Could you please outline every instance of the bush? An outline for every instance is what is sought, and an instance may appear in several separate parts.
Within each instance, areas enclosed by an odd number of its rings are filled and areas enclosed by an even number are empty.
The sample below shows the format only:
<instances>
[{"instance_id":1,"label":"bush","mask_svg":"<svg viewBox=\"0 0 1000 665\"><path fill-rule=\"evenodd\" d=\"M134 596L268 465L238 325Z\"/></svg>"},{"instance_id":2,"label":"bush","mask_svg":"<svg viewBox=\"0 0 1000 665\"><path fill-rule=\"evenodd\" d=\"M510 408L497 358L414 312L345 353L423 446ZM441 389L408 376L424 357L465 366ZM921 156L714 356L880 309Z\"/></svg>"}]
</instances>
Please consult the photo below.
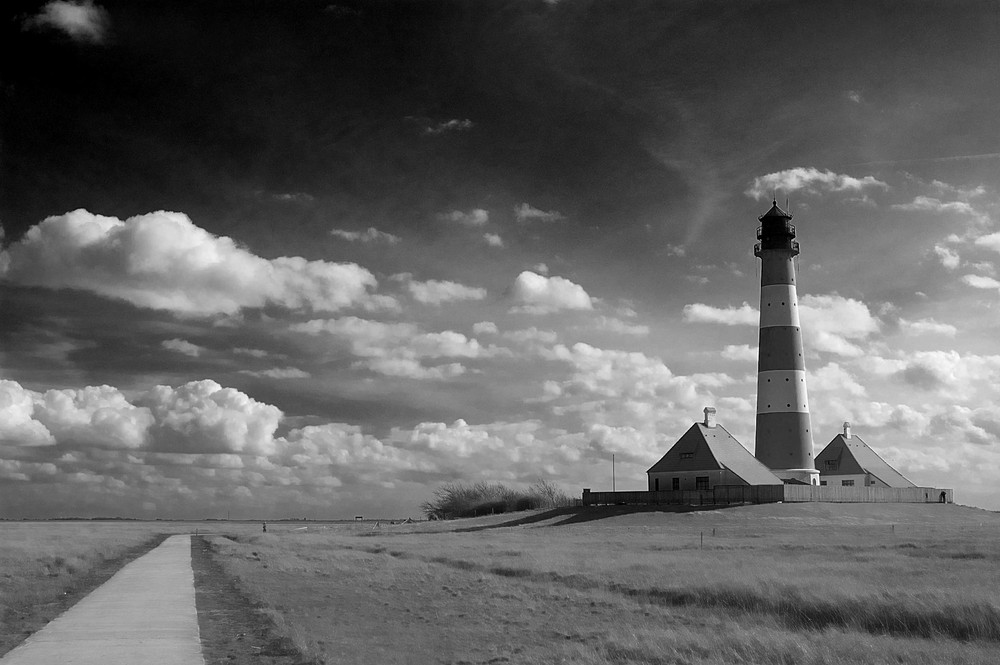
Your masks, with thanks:
<instances>
[{"instance_id":1,"label":"bush","mask_svg":"<svg viewBox=\"0 0 1000 665\"><path fill-rule=\"evenodd\" d=\"M547 481L540 480L526 490L512 489L498 483L479 482L473 485L457 482L446 483L434 491L434 499L421 504L421 510L431 519L450 519L545 508L552 508L570 505L572 500L563 492Z\"/></svg>"}]
</instances>

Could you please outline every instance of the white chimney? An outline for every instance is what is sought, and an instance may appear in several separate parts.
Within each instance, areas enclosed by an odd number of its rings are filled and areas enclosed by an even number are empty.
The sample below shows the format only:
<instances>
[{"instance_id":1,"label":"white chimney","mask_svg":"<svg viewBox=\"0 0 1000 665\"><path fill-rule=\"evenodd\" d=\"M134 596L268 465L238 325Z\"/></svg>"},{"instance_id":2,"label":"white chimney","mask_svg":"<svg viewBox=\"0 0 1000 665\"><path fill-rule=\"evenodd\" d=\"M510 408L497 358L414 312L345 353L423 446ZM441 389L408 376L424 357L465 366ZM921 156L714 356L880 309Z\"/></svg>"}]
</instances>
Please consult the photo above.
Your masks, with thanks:
<instances>
[{"instance_id":1,"label":"white chimney","mask_svg":"<svg viewBox=\"0 0 1000 665\"><path fill-rule=\"evenodd\" d=\"M711 428L714 428L716 425L715 421L716 409L713 407L704 407L704 426Z\"/></svg>"},{"instance_id":2,"label":"white chimney","mask_svg":"<svg viewBox=\"0 0 1000 665\"><path fill-rule=\"evenodd\" d=\"M852 439L851 427L851 423L845 421L843 424L843 435L845 439Z\"/></svg>"}]
</instances>

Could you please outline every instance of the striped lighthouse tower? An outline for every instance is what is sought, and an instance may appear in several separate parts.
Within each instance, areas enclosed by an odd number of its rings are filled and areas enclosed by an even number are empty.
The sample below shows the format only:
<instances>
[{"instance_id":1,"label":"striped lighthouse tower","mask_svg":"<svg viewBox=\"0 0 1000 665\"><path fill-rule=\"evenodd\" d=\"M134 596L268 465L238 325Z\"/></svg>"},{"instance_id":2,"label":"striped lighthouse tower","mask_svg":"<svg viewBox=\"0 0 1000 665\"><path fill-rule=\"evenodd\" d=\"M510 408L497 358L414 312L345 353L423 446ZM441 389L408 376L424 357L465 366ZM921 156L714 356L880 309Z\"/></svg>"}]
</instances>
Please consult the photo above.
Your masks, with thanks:
<instances>
[{"instance_id":1,"label":"striped lighthouse tower","mask_svg":"<svg viewBox=\"0 0 1000 665\"><path fill-rule=\"evenodd\" d=\"M796 481L813 485L819 485L819 474L814 465L812 436L806 386L803 351L796 290L796 278L793 257L799 254L799 244L795 239L795 227L789 222L793 216L782 210L774 200L771 209L761 216L754 253L761 259L761 291L755 457L784 481Z\"/></svg>"}]
</instances>

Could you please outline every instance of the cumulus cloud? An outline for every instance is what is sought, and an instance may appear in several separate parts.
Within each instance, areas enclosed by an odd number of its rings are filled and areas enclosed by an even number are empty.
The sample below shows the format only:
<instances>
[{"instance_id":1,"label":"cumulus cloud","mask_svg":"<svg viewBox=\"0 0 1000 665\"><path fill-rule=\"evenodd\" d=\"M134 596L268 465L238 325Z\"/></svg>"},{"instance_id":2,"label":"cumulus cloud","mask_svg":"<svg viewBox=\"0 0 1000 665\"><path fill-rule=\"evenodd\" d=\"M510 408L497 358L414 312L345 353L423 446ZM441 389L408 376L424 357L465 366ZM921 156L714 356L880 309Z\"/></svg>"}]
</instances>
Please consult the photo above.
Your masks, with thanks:
<instances>
[{"instance_id":1,"label":"cumulus cloud","mask_svg":"<svg viewBox=\"0 0 1000 665\"><path fill-rule=\"evenodd\" d=\"M608 458L613 454L618 456L619 461L630 461L634 463L645 464L659 453L662 454L660 443L653 432L641 430L631 426L609 426L604 424L596 423L590 426L587 431L588 441L592 450L602 457Z\"/></svg>"},{"instance_id":2,"label":"cumulus cloud","mask_svg":"<svg viewBox=\"0 0 1000 665\"><path fill-rule=\"evenodd\" d=\"M99 44L105 41L110 23L107 11L90 0L75 2L68 0L53 0L42 7L39 13L26 21L24 25L25 29L51 28L61 31L77 41Z\"/></svg>"},{"instance_id":3,"label":"cumulus cloud","mask_svg":"<svg viewBox=\"0 0 1000 665\"><path fill-rule=\"evenodd\" d=\"M155 420L149 430L150 444L154 449L177 452L227 452L266 455L275 453L274 434L283 414L277 407L260 402L233 388L225 388L210 380L188 382L181 387L157 386L135 399L137 405L147 408Z\"/></svg>"},{"instance_id":4,"label":"cumulus cloud","mask_svg":"<svg viewBox=\"0 0 1000 665\"><path fill-rule=\"evenodd\" d=\"M833 395L849 395L853 397L865 397L866 389L853 377L849 371L837 363L830 363L817 370L810 372L809 379L809 388L817 393L827 393Z\"/></svg>"},{"instance_id":5,"label":"cumulus cloud","mask_svg":"<svg viewBox=\"0 0 1000 665\"><path fill-rule=\"evenodd\" d=\"M454 331L424 332L412 323L386 323L351 317L345 317L340 319L314 320L290 326L291 331L314 335L324 334L332 336L347 344L352 354L365 359L355 364L381 374L414 378L449 378L463 373L466 369L457 363L434 367L424 366L420 361L424 359L453 358L477 359L503 355L509 351L494 346L484 347L476 340Z\"/></svg>"},{"instance_id":6,"label":"cumulus cloud","mask_svg":"<svg viewBox=\"0 0 1000 665\"><path fill-rule=\"evenodd\" d=\"M0 379L0 442L24 446L50 445L55 441L48 429L33 417L34 413L34 393L25 389L17 382Z\"/></svg>"},{"instance_id":7,"label":"cumulus cloud","mask_svg":"<svg viewBox=\"0 0 1000 665\"><path fill-rule=\"evenodd\" d=\"M999 281L991 277L971 274L962 276L962 281L966 284L975 288L982 289L1000 289L1000 281Z\"/></svg>"},{"instance_id":8,"label":"cumulus cloud","mask_svg":"<svg viewBox=\"0 0 1000 665\"><path fill-rule=\"evenodd\" d=\"M471 227L480 227L485 225L489 220L489 214L487 210L478 208L467 211L455 210L445 213L438 214L438 218L444 221L455 223Z\"/></svg>"},{"instance_id":9,"label":"cumulus cloud","mask_svg":"<svg viewBox=\"0 0 1000 665\"><path fill-rule=\"evenodd\" d=\"M984 247L993 251L1000 253L1000 232L981 236L975 239L974 243L978 246Z\"/></svg>"},{"instance_id":10,"label":"cumulus cloud","mask_svg":"<svg viewBox=\"0 0 1000 665\"><path fill-rule=\"evenodd\" d=\"M836 295L807 295L800 298L799 303L804 343L808 350L831 353L847 357L861 356L865 352L855 343L879 331L879 322L864 303L860 301Z\"/></svg>"},{"instance_id":11,"label":"cumulus cloud","mask_svg":"<svg viewBox=\"0 0 1000 665\"><path fill-rule=\"evenodd\" d=\"M983 185L978 185L974 187L965 187L953 185L936 179L931 181L931 186L943 193L957 196L961 198L972 198L984 195L987 191Z\"/></svg>"},{"instance_id":12,"label":"cumulus cloud","mask_svg":"<svg viewBox=\"0 0 1000 665\"><path fill-rule=\"evenodd\" d=\"M752 185L745 191L746 195L758 200L770 198L776 189L786 194L799 191L808 194L819 194L831 192L857 192L867 189L889 189L889 185L869 175L859 178L843 174L838 174L829 170L821 171L814 167L796 167L756 177Z\"/></svg>"},{"instance_id":13,"label":"cumulus cloud","mask_svg":"<svg viewBox=\"0 0 1000 665\"><path fill-rule=\"evenodd\" d=\"M356 264L309 261L300 257L281 257L269 260L254 255L229 238L215 236L194 225L185 214L161 211L132 217L125 221L80 210L48 218L29 230L22 239L0 254L0 276L14 283L58 289L69 288L89 291L106 297L124 300L138 306L186 315L234 314L243 308L262 307L269 304L328 312L367 302L378 282L370 272Z\"/></svg>"},{"instance_id":14,"label":"cumulus cloud","mask_svg":"<svg viewBox=\"0 0 1000 665\"><path fill-rule=\"evenodd\" d=\"M190 382L179 387L157 386L129 398L116 388L108 386L89 386L78 389L52 389L42 393L30 391L11 381L0 381L0 440L26 445L57 444L60 449L115 449L204 453L272 454L275 450L273 435L283 414L278 408L255 400L240 391L207 380ZM77 458L74 453L67 453L69 462Z\"/></svg>"},{"instance_id":15,"label":"cumulus cloud","mask_svg":"<svg viewBox=\"0 0 1000 665\"><path fill-rule=\"evenodd\" d=\"M683 308L683 318L686 323L713 323L727 325L759 325L759 311L745 302L739 307L733 307L719 308L700 303L688 304Z\"/></svg>"},{"instance_id":16,"label":"cumulus cloud","mask_svg":"<svg viewBox=\"0 0 1000 665\"><path fill-rule=\"evenodd\" d=\"M924 390L945 389L954 401L970 399L979 393L987 386L995 385L1000 377L1000 356L988 356L972 354L964 355L956 351L921 351L909 355L904 359L900 359L896 365L897 371L892 375L904 382ZM892 368L890 363L886 369Z\"/></svg>"},{"instance_id":17,"label":"cumulus cloud","mask_svg":"<svg viewBox=\"0 0 1000 665\"><path fill-rule=\"evenodd\" d=\"M879 330L879 322L863 302L835 295L805 295L798 300L805 346L809 350L832 353L845 356L858 356L864 352L854 343ZM759 325L759 311L745 302L739 307L718 308L700 303L686 305L683 311L684 321L690 323L710 323L728 325ZM740 348L734 347L732 353L739 355Z\"/></svg>"},{"instance_id":18,"label":"cumulus cloud","mask_svg":"<svg viewBox=\"0 0 1000 665\"><path fill-rule=\"evenodd\" d=\"M504 243L502 239L498 234L487 233L483 235L484 242L489 246L499 248L504 248Z\"/></svg>"},{"instance_id":19,"label":"cumulus cloud","mask_svg":"<svg viewBox=\"0 0 1000 665\"><path fill-rule=\"evenodd\" d=\"M375 437L363 434L357 426L340 423L331 423L323 425L306 427L290 431L279 443L280 459L286 465L306 470L319 468L325 471L330 467L353 468L361 472L357 475L363 480L373 480L373 470L395 472L415 466L417 462L403 450L387 445Z\"/></svg>"},{"instance_id":20,"label":"cumulus cloud","mask_svg":"<svg viewBox=\"0 0 1000 665\"><path fill-rule=\"evenodd\" d=\"M950 248L942 245L935 245L933 252L938 258L943 266L950 270L956 269L960 264L960 258L959 254Z\"/></svg>"},{"instance_id":21,"label":"cumulus cloud","mask_svg":"<svg viewBox=\"0 0 1000 665\"><path fill-rule=\"evenodd\" d=\"M163 348L192 357L198 357L205 348L194 344L186 340L175 338L169 340L165 340L160 344Z\"/></svg>"},{"instance_id":22,"label":"cumulus cloud","mask_svg":"<svg viewBox=\"0 0 1000 665\"><path fill-rule=\"evenodd\" d=\"M488 295L485 288L467 286L453 281L441 280L415 281L408 272L393 276L393 279L404 283L411 296L419 303L431 305L438 305L449 302L472 300L482 300Z\"/></svg>"},{"instance_id":23,"label":"cumulus cloud","mask_svg":"<svg viewBox=\"0 0 1000 665\"><path fill-rule=\"evenodd\" d=\"M482 321L473 325L473 331L475 335L486 334L498 334L498 327L494 322L486 321Z\"/></svg>"},{"instance_id":24,"label":"cumulus cloud","mask_svg":"<svg viewBox=\"0 0 1000 665\"><path fill-rule=\"evenodd\" d=\"M355 367L363 367L381 375L422 380L442 380L456 377L465 373L466 369L461 363L449 363L433 366L426 366L414 358L395 356L376 358L355 363Z\"/></svg>"},{"instance_id":25,"label":"cumulus cloud","mask_svg":"<svg viewBox=\"0 0 1000 665\"><path fill-rule=\"evenodd\" d=\"M571 346L559 344L546 354L548 358L569 363L575 370L573 377L561 385L563 393L583 392L609 398L634 398L673 397L690 398L694 396L694 385L687 377L677 377L659 358L646 355L640 352L631 352L598 348L584 343L577 343Z\"/></svg>"},{"instance_id":26,"label":"cumulus cloud","mask_svg":"<svg viewBox=\"0 0 1000 665\"><path fill-rule=\"evenodd\" d=\"M548 277L529 271L523 271L516 278L510 292L512 300L516 303L515 311L538 314L550 313L560 310L593 310L592 299L582 287L567 279L558 276Z\"/></svg>"},{"instance_id":27,"label":"cumulus cloud","mask_svg":"<svg viewBox=\"0 0 1000 665\"><path fill-rule=\"evenodd\" d=\"M757 362L759 351L758 347L751 347L747 344L725 346L721 354L722 357L729 360L744 362Z\"/></svg>"},{"instance_id":28,"label":"cumulus cloud","mask_svg":"<svg viewBox=\"0 0 1000 665\"><path fill-rule=\"evenodd\" d=\"M384 242L388 244L396 244L401 241L400 237L389 233L380 231L373 227L369 227L366 231L350 231L338 229L334 229L330 231L331 235L341 238L350 242L358 242L365 243Z\"/></svg>"},{"instance_id":29,"label":"cumulus cloud","mask_svg":"<svg viewBox=\"0 0 1000 665\"><path fill-rule=\"evenodd\" d=\"M550 330L541 330L533 326L531 328L507 331L502 334L503 338L519 344L542 345L550 345L555 344L558 339L558 334Z\"/></svg>"},{"instance_id":30,"label":"cumulus cloud","mask_svg":"<svg viewBox=\"0 0 1000 665\"><path fill-rule=\"evenodd\" d=\"M953 337L957 334L957 328L953 325L938 322L932 319L923 319L912 321L900 318L899 323L900 327L903 332L913 335L924 334L935 334Z\"/></svg>"},{"instance_id":31,"label":"cumulus cloud","mask_svg":"<svg viewBox=\"0 0 1000 665\"><path fill-rule=\"evenodd\" d=\"M135 406L117 389L106 385L79 389L50 390L35 398L34 418L46 427L61 444L72 444L99 447L137 449L147 443L147 434L155 419L148 408Z\"/></svg>"},{"instance_id":32,"label":"cumulus cloud","mask_svg":"<svg viewBox=\"0 0 1000 665\"><path fill-rule=\"evenodd\" d=\"M514 207L515 220L520 223L537 222L555 222L565 219L564 215L558 211L546 211L535 208L526 203L522 203Z\"/></svg>"}]
</instances>

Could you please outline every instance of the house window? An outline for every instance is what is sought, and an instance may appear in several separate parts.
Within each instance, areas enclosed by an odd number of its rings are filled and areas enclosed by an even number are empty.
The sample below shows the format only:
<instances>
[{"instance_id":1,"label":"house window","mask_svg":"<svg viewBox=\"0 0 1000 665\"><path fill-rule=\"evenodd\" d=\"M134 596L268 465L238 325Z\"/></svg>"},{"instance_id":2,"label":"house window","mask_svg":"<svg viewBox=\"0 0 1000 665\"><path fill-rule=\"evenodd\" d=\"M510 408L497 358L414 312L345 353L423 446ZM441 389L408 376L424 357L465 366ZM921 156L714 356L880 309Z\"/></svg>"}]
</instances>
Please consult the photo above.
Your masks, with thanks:
<instances>
[{"instance_id":1,"label":"house window","mask_svg":"<svg viewBox=\"0 0 1000 665\"><path fill-rule=\"evenodd\" d=\"M656 478L654 481L654 491L659 491L659 478Z\"/></svg>"},{"instance_id":2,"label":"house window","mask_svg":"<svg viewBox=\"0 0 1000 665\"><path fill-rule=\"evenodd\" d=\"M838 464L837 460L827 460L826 459L825 464L827 470L836 470L838 465Z\"/></svg>"},{"instance_id":3,"label":"house window","mask_svg":"<svg viewBox=\"0 0 1000 665\"><path fill-rule=\"evenodd\" d=\"M686 453L680 453L680 459L684 460L687 459L691 459L695 456L693 452L688 452Z\"/></svg>"},{"instance_id":4,"label":"house window","mask_svg":"<svg viewBox=\"0 0 1000 665\"><path fill-rule=\"evenodd\" d=\"M696 490L709 490L709 477L696 477Z\"/></svg>"},{"instance_id":5,"label":"house window","mask_svg":"<svg viewBox=\"0 0 1000 665\"><path fill-rule=\"evenodd\" d=\"M823 480L821 480L820 483L821 486L825 486L827 485L827 481Z\"/></svg>"},{"instance_id":6,"label":"house window","mask_svg":"<svg viewBox=\"0 0 1000 665\"><path fill-rule=\"evenodd\" d=\"M676 491L680 489L680 480L678 477L674 477L673 479L672 477L672 490Z\"/></svg>"},{"instance_id":7,"label":"house window","mask_svg":"<svg viewBox=\"0 0 1000 665\"><path fill-rule=\"evenodd\" d=\"M841 482L842 486L854 486L855 483L853 479L849 480L842 480Z\"/></svg>"}]
</instances>

